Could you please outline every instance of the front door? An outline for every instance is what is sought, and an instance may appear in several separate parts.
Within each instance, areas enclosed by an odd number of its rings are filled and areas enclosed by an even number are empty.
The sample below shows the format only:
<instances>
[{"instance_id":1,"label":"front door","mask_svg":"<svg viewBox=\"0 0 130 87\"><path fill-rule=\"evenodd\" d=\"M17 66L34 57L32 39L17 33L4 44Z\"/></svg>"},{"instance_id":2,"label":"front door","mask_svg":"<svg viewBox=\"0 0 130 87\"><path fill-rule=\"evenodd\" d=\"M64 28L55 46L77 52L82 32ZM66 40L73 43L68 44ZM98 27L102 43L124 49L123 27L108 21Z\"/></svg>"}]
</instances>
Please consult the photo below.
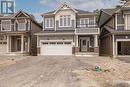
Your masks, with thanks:
<instances>
[{"instance_id":1,"label":"front door","mask_svg":"<svg viewBox=\"0 0 130 87\"><path fill-rule=\"evenodd\" d=\"M21 51L21 39L17 39L17 51Z\"/></svg>"},{"instance_id":2,"label":"front door","mask_svg":"<svg viewBox=\"0 0 130 87\"><path fill-rule=\"evenodd\" d=\"M87 52L88 50L89 41L86 39L81 39L81 52Z\"/></svg>"}]
</instances>

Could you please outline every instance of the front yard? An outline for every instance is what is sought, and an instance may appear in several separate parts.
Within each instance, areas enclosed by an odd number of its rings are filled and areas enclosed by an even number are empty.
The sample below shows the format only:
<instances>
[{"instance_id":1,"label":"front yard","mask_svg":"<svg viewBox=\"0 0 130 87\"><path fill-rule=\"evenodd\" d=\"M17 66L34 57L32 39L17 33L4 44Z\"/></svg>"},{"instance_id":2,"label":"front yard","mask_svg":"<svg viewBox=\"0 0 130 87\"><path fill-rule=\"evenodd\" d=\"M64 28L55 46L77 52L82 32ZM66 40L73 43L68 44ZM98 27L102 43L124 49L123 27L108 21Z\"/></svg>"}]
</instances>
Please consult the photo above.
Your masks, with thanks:
<instances>
[{"instance_id":1,"label":"front yard","mask_svg":"<svg viewBox=\"0 0 130 87\"><path fill-rule=\"evenodd\" d=\"M0 58L0 87L128 87L130 86L126 86L130 83L130 63L126 63L117 59L112 59L105 57L85 57L65 56L39 56L35 57L23 56L9 56L7 57L3 56L1 57ZM100 66L102 68L101 69L96 71L95 68L96 66Z\"/></svg>"}]
</instances>

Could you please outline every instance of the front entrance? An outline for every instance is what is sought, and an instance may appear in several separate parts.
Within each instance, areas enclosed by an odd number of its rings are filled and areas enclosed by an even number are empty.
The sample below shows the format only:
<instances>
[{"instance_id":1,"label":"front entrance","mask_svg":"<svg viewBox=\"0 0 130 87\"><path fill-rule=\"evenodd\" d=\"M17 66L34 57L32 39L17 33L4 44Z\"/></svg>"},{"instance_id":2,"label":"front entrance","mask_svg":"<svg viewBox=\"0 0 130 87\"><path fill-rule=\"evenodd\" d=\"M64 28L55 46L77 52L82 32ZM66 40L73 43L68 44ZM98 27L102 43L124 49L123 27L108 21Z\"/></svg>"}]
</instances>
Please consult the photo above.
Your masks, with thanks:
<instances>
[{"instance_id":1,"label":"front entrance","mask_svg":"<svg viewBox=\"0 0 130 87\"><path fill-rule=\"evenodd\" d=\"M17 44L16 43L17 47L16 49L18 50L16 51L21 51L21 38L20 38L16 40L18 41L16 42Z\"/></svg>"},{"instance_id":2,"label":"front entrance","mask_svg":"<svg viewBox=\"0 0 130 87\"><path fill-rule=\"evenodd\" d=\"M87 38L84 38L80 39L80 44L81 52L87 52L89 48L89 39Z\"/></svg>"}]
</instances>

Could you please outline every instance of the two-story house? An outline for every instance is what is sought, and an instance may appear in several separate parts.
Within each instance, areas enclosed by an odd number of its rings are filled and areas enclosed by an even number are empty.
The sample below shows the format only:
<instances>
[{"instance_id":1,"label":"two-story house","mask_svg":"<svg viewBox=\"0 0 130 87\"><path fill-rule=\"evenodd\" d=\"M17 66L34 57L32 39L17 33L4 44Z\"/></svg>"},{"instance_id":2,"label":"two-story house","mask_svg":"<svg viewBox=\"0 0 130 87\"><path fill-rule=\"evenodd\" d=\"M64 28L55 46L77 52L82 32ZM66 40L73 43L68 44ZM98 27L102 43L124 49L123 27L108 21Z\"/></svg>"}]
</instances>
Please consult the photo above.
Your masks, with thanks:
<instances>
[{"instance_id":1,"label":"two-story house","mask_svg":"<svg viewBox=\"0 0 130 87\"><path fill-rule=\"evenodd\" d=\"M42 55L70 55L80 53L97 52L98 52L98 41L99 29L96 23L96 18L97 14L92 12L85 11L72 8L72 7L65 3L64 3L57 9L53 11L46 13L42 14L43 20L43 31L40 32L36 34L37 36L37 49L39 54Z\"/></svg>"},{"instance_id":2,"label":"two-story house","mask_svg":"<svg viewBox=\"0 0 130 87\"><path fill-rule=\"evenodd\" d=\"M99 21L97 22L99 22L99 26L101 31L100 36L99 54L102 56L110 56L114 57L119 56L130 55L130 10L129 12L130 8L130 1L129 1L123 5L123 6L112 9L102 9L100 13Z\"/></svg>"},{"instance_id":3,"label":"two-story house","mask_svg":"<svg viewBox=\"0 0 130 87\"><path fill-rule=\"evenodd\" d=\"M5 54L27 54L36 55L37 53L38 52L34 49L38 49L36 48L37 42L37 37L33 34L42 30L42 26L41 26L35 21L34 16L26 13L27 12L20 11L14 14L8 15L1 15L0 18L0 55Z\"/></svg>"}]
</instances>

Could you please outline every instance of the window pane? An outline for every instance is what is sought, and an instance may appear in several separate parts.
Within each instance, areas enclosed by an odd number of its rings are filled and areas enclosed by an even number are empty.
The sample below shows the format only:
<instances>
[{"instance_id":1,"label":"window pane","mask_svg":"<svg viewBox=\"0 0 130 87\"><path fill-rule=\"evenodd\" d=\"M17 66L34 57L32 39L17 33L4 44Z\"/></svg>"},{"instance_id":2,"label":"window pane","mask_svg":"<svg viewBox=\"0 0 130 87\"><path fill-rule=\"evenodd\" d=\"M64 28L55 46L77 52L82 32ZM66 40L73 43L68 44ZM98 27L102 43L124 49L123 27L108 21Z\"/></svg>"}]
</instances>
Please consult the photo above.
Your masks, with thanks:
<instances>
[{"instance_id":1,"label":"window pane","mask_svg":"<svg viewBox=\"0 0 130 87\"><path fill-rule=\"evenodd\" d=\"M71 20L70 19L70 15L68 18L68 26L72 25L70 24Z\"/></svg>"},{"instance_id":2,"label":"window pane","mask_svg":"<svg viewBox=\"0 0 130 87\"><path fill-rule=\"evenodd\" d=\"M66 16L64 16L64 26L66 26Z\"/></svg>"},{"instance_id":3,"label":"window pane","mask_svg":"<svg viewBox=\"0 0 130 87\"><path fill-rule=\"evenodd\" d=\"M123 14L122 16L122 14L118 14L117 17L117 24L124 24Z\"/></svg>"},{"instance_id":4,"label":"window pane","mask_svg":"<svg viewBox=\"0 0 130 87\"><path fill-rule=\"evenodd\" d=\"M60 21L60 26L63 26L63 20L61 16Z\"/></svg>"},{"instance_id":5,"label":"window pane","mask_svg":"<svg viewBox=\"0 0 130 87\"><path fill-rule=\"evenodd\" d=\"M70 27L71 25L71 20L70 15L63 15L65 16L60 16L60 26L63 27Z\"/></svg>"},{"instance_id":6,"label":"window pane","mask_svg":"<svg viewBox=\"0 0 130 87\"><path fill-rule=\"evenodd\" d=\"M127 21L128 29L130 29L130 15L126 16L128 17Z\"/></svg>"},{"instance_id":7,"label":"window pane","mask_svg":"<svg viewBox=\"0 0 130 87\"><path fill-rule=\"evenodd\" d=\"M8 32L11 28L11 22L9 21L2 21L2 30L5 31L7 30Z\"/></svg>"},{"instance_id":8,"label":"window pane","mask_svg":"<svg viewBox=\"0 0 130 87\"><path fill-rule=\"evenodd\" d=\"M53 28L54 24L54 22L53 18L46 18L45 21L45 27L48 28Z\"/></svg>"},{"instance_id":9,"label":"window pane","mask_svg":"<svg viewBox=\"0 0 130 87\"><path fill-rule=\"evenodd\" d=\"M26 27L25 28L26 24L24 23L19 23L18 26L18 30L27 30L25 29Z\"/></svg>"}]
</instances>

